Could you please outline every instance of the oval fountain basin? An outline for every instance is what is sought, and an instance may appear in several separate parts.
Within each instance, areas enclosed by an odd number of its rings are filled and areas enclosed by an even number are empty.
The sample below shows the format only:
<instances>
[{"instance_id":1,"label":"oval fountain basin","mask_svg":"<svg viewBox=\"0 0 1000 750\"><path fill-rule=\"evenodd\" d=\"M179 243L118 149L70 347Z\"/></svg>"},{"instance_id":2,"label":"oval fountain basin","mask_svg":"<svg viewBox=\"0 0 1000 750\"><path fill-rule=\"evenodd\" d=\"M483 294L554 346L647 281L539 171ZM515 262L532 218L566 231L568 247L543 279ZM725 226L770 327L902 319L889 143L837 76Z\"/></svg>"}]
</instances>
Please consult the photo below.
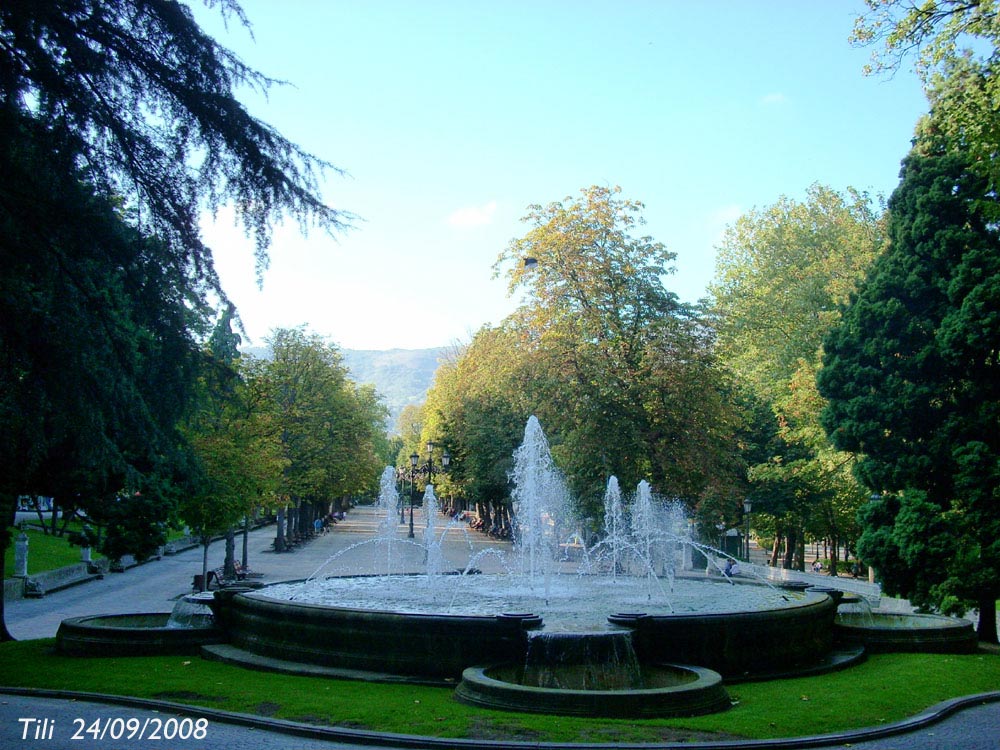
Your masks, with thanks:
<instances>
[{"instance_id":1,"label":"oval fountain basin","mask_svg":"<svg viewBox=\"0 0 1000 750\"><path fill-rule=\"evenodd\" d=\"M677 665L642 665L639 686L624 688L602 687L582 678L582 665L557 665L549 668L551 680L569 685L580 685L586 682L591 687L544 687L533 683L535 678L526 672L524 665L507 664L487 667L472 667L465 670L454 697L462 703L490 709L561 715L574 715L617 718L644 718L694 716L728 709L731 703L718 674L705 668Z\"/></svg>"},{"instance_id":2,"label":"oval fountain basin","mask_svg":"<svg viewBox=\"0 0 1000 750\"><path fill-rule=\"evenodd\" d=\"M937 653L973 653L978 647L978 638L972 623L966 620L938 615L922 614L898 614L875 612L839 612L835 619L835 635L840 642L855 645L862 645L871 653L904 652Z\"/></svg>"},{"instance_id":3,"label":"oval fountain basin","mask_svg":"<svg viewBox=\"0 0 1000 750\"><path fill-rule=\"evenodd\" d=\"M211 615L204 615L199 619L193 619L189 626L179 627L168 625L172 613L142 613L87 616L62 620L56 635L56 648L60 654L79 656L197 655L203 645L220 643L224 641L222 634L214 625Z\"/></svg>"},{"instance_id":4,"label":"oval fountain basin","mask_svg":"<svg viewBox=\"0 0 1000 750\"><path fill-rule=\"evenodd\" d=\"M371 578L334 578L305 585L274 585L252 592L217 592L214 608L220 625L235 648L267 657L334 668L457 681L466 668L487 664L523 663L532 632L598 633L609 630L609 618L619 631L632 631L635 649L642 664L693 664L727 676L794 668L822 657L830 651L835 604L826 594L788 592L757 585L676 580L671 599L651 597L642 582L619 577L617 581L574 575L552 586L547 600L536 590L518 599L499 576L444 576L430 584L417 577L395 576L382 580ZM615 612L642 613L614 617Z\"/></svg>"}]
</instances>

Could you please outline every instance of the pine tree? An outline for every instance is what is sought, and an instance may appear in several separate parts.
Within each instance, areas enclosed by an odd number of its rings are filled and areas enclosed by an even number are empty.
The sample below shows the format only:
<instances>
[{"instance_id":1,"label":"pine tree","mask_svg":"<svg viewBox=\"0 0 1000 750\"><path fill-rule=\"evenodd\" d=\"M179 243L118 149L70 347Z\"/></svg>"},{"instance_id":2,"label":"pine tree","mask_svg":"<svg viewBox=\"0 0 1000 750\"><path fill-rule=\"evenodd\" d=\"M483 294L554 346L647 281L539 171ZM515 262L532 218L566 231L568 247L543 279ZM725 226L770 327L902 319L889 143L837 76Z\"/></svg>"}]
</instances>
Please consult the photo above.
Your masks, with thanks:
<instances>
[{"instance_id":1,"label":"pine tree","mask_svg":"<svg viewBox=\"0 0 1000 750\"><path fill-rule=\"evenodd\" d=\"M923 143L905 159L901 182L890 201L889 249L879 257L837 328L826 337L824 366L818 377L819 390L829 401L822 423L838 448L859 453L858 476L876 495L862 512L863 531L858 554L876 568L887 591L908 597L917 605L953 613L979 608L981 640L997 642L995 602L1000 594L1000 270L1000 237L997 226L987 219L986 203L995 202L985 179L970 172L964 158Z\"/></svg>"}]
</instances>

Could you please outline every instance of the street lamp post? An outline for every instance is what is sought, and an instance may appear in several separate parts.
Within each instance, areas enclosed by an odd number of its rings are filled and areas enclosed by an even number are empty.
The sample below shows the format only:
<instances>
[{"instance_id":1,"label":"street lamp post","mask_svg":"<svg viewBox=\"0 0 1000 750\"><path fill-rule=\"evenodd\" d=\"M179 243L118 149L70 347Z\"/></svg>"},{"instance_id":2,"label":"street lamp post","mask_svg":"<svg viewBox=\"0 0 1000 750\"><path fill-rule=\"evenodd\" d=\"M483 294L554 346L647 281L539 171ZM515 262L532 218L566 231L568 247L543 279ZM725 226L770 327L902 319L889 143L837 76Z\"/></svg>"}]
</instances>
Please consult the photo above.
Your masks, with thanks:
<instances>
[{"instance_id":1,"label":"street lamp post","mask_svg":"<svg viewBox=\"0 0 1000 750\"><path fill-rule=\"evenodd\" d=\"M423 468L427 475L428 484L433 484L434 467L433 458L433 451L436 444L432 441L428 441L426 445L427 455L427 459L426 464ZM409 528L408 538L414 538L414 531L413 508L415 493L411 483L410 507ZM450 464L451 455L445 448L441 458L441 470L446 472ZM411 469L411 478L417 473L417 467L420 457L416 452L410 455Z\"/></svg>"},{"instance_id":2,"label":"street lamp post","mask_svg":"<svg viewBox=\"0 0 1000 750\"><path fill-rule=\"evenodd\" d=\"M745 558L748 564L750 561L750 518L752 510L752 501L746 498L743 503L743 507L746 524L746 532L744 541L745 547Z\"/></svg>"},{"instance_id":3,"label":"street lamp post","mask_svg":"<svg viewBox=\"0 0 1000 750\"><path fill-rule=\"evenodd\" d=\"M409 512L409 527L408 538L414 538L414 520L413 516L414 512L415 482L416 467L419 460L419 456L415 451L410 457L411 468L410 475Z\"/></svg>"}]
</instances>

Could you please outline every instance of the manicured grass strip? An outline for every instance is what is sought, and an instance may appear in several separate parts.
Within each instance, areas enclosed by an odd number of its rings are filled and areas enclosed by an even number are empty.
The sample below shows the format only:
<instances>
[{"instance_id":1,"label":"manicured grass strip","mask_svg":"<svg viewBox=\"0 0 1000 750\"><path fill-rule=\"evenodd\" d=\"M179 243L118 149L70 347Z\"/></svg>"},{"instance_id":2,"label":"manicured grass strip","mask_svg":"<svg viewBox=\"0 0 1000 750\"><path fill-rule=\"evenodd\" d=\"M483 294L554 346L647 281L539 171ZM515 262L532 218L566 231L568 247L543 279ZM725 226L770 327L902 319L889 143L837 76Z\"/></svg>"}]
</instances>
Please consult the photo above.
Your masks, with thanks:
<instances>
[{"instance_id":1,"label":"manicured grass strip","mask_svg":"<svg viewBox=\"0 0 1000 750\"><path fill-rule=\"evenodd\" d=\"M446 737L483 737L550 741L657 742L694 732L763 739L818 734L896 722L949 698L1000 689L1000 655L994 653L954 656L899 654L875 656L862 665L824 676L729 686L728 691L739 704L725 714L670 720L621 721L492 712L464 706L454 701L450 689L330 680L256 672L192 657L78 658L55 655L51 639L0 644L0 685L69 689L172 700L183 703L329 725Z\"/></svg>"},{"instance_id":2,"label":"manicured grass strip","mask_svg":"<svg viewBox=\"0 0 1000 750\"><path fill-rule=\"evenodd\" d=\"M28 537L28 574L33 575L63 567L76 564L81 562L81 551L79 547L71 545L65 537L56 537L35 529L29 529L26 533ZM4 557L4 579L14 574L15 555L15 543L20 533L17 529L10 530L11 540Z\"/></svg>"}]
</instances>

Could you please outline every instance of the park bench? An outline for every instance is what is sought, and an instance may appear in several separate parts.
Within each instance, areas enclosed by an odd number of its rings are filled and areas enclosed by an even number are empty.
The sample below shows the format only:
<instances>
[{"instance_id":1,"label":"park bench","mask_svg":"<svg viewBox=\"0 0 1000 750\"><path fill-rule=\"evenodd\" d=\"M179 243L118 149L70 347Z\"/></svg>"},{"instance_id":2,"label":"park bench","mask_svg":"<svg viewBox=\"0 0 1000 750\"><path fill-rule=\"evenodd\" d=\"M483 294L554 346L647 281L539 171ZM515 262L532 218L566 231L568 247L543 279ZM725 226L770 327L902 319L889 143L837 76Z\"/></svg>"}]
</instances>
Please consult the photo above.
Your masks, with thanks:
<instances>
[{"instance_id":1,"label":"park bench","mask_svg":"<svg viewBox=\"0 0 1000 750\"><path fill-rule=\"evenodd\" d=\"M211 590L214 582L216 588L221 588L226 585L235 582L244 580L248 578L260 578L264 574L248 569L244 569L240 563L236 563L235 568L235 577L226 577L225 572L225 565L208 571L205 590ZM201 590L201 574L196 574L193 578L192 588Z\"/></svg>"}]
</instances>

